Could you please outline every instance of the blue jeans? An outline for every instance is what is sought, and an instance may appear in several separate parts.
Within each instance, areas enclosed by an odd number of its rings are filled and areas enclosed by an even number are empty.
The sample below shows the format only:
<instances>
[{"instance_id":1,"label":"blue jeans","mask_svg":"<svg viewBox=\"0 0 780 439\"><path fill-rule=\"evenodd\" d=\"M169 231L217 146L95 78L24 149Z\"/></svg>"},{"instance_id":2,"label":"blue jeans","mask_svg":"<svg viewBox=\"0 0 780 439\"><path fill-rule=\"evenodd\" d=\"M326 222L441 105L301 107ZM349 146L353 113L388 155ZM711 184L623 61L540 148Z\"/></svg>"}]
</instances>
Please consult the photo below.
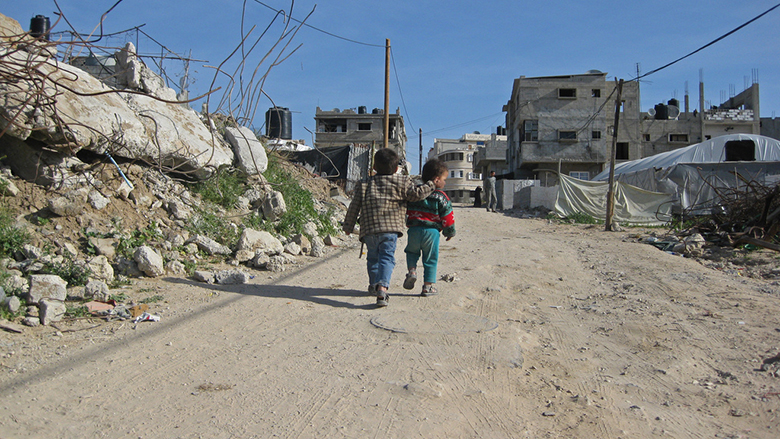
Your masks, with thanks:
<instances>
[{"instance_id":1,"label":"blue jeans","mask_svg":"<svg viewBox=\"0 0 780 439\"><path fill-rule=\"evenodd\" d=\"M382 286L388 289L395 264L395 253L398 237L397 233L378 233L364 236L363 241L366 245L367 249L367 268L369 279L369 285Z\"/></svg>"},{"instance_id":2,"label":"blue jeans","mask_svg":"<svg viewBox=\"0 0 780 439\"><path fill-rule=\"evenodd\" d=\"M408 241L405 249L407 265L407 268L416 267L421 254L424 271L423 281L429 283L436 283L437 277L437 268L439 249L440 233L436 228L420 227L412 227L408 229Z\"/></svg>"}]
</instances>

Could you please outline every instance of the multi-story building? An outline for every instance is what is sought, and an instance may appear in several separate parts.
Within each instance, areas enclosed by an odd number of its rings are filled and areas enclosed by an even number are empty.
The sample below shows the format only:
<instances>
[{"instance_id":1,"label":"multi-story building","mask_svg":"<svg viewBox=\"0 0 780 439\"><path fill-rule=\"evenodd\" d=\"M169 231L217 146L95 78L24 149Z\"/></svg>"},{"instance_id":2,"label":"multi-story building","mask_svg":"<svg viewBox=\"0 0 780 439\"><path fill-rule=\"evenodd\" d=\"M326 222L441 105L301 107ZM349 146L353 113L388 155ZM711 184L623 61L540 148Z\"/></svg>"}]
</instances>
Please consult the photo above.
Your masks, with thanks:
<instances>
[{"instance_id":1,"label":"multi-story building","mask_svg":"<svg viewBox=\"0 0 780 439\"><path fill-rule=\"evenodd\" d=\"M489 135L487 140L484 141L482 146L478 146L472 164L474 172L482 176L489 174L490 171L494 171L500 176L508 173L507 154L507 138L504 127L498 127L497 134L493 134Z\"/></svg>"},{"instance_id":2,"label":"multi-story building","mask_svg":"<svg viewBox=\"0 0 780 439\"><path fill-rule=\"evenodd\" d=\"M606 116L614 113L614 95L616 84L606 82L606 73L592 71L585 74L561 76L527 78L523 76L515 79L511 98L505 106L508 143L508 165L515 179L539 179L544 172L553 171L552 179L543 178L551 182L557 181L556 170L578 178L587 179L601 171L608 159L612 141L607 129L615 122ZM639 127L639 88L636 82L624 83L622 93L622 111L618 133L618 152L627 158L640 156Z\"/></svg>"},{"instance_id":3,"label":"multi-story building","mask_svg":"<svg viewBox=\"0 0 780 439\"><path fill-rule=\"evenodd\" d=\"M551 186L557 182L557 172L588 180L608 166L613 140L617 82L606 80L606 73L591 70L587 74L527 78L523 76L515 79L511 97L505 106L508 143L507 161L510 171L516 179L537 179ZM632 160L679 148L723 134L734 133L760 134L758 84L754 83L744 91L713 108L705 109L703 82L699 84L700 97L698 111L690 112L686 93L684 110L674 98L666 104L660 103L645 113L640 110L640 91L638 81L628 81L623 84L615 155L616 161Z\"/></svg>"},{"instance_id":4,"label":"multi-story building","mask_svg":"<svg viewBox=\"0 0 780 439\"><path fill-rule=\"evenodd\" d=\"M495 143L499 142L503 136L474 134L465 134L459 139L434 139L434 146L428 154L428 158L437 158L443 161L449 168L449 175L446 185L443 189L453 202L469 203L473 202L474 191L477 187L482 185L482 175L474 170L473 164L478 148L483 147L496 136Z\"/></svg>"},{"instance_id":5,"label":"multi-story building","mask_svg":"<svg viewBox=\"0 0 780 439\"><path fill-rule=\"evenodd\" d=\"M314 144L318 148L353 145L357 144L362 145L374 146L374 148L381 148L384 140L384 111L380 109L374 109L369 113L362 105L356 111L352 109L324 111L317 106L315 116L316 130ZM402 159L405 159L406 144L407 140L403 118L398 108L395 114L389 114L389 133L388 147L394 149Z\"/></svg>"}]
</instances>

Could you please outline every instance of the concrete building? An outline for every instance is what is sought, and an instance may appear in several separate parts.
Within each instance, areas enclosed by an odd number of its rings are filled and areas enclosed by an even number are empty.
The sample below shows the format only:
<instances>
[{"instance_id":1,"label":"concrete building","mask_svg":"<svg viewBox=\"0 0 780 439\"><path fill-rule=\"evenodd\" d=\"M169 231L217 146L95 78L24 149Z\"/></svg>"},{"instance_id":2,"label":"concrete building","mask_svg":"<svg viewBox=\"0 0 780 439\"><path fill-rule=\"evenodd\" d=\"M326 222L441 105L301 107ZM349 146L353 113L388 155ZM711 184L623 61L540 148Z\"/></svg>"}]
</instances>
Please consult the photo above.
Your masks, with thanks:
<instances>
[{"instance_id":1,"label":"concrete building","mask_svg":"<svg viewBox=\"0 0 780 439\"><path fill-rule=\"evenodd\" d=\"M592 71L587 74L529 78L522 76L514 81L511 98L505 106L508 143L508 165L515 179L533 179L545 181L551 186L557 182L556 170L581 179L587 179L601 171L608 158L611 147L611 138L608 134L608 127L614 123L614 103L610 108L610 102L614 102L615 83L606 81L606 73ZM636 83L625 83L623 87L623 104L618 136L618 156L622 153L627 158L640 156L639 127L639 88ZM611 119L606 114L613 114Z\"/></svg>"},{"instance_id":2,"label":"concrete building","mask_svg":"<svg viewBox=\"0 0 780 439\"><path fill-rule=\"evenodd\" d=\"M465 134L459 139L434 139L434 147L429 151L428 158L437 158L443 161L448 167L450 172L446 185L443 190L450 198L452 202L463 203L473 203L474 191L477 187L482 185L482 176L474 170L473 164L478 148L483 147L490 142L493 135Z\"/></svg>"},{"instance_id":3,"label":"concrete building","mask_svg":"<svg viewBox=\"0 0 780 439\"><path fill-rule=\"evenodd\" d=\"M585 74L527 78L523 76L515 79L511 97L505 106L508 143L507 157L509 169L514 179L533 179L541 181L544 186L557 184L557 172L587 180L608 166L614 129L616 82L606 80L606 73L593 70ZM705 109L703 82L699 84L699 109L690 112L687 93L683 109L675 99L656 105L646 113L640 110L640 91L638 81L623 82L616 154L616 162L632 160L690 145L720 135L731 133L760 134L758 84L754 83L741 93L712 108Z\"/></svg>"},{"instance_id":4,"label":"concrete building","mask_svg":"<svg viewBox=\"0 0 780 439\"><path fill-rule=\"evenodd\" d=\"M485 140L483 145L477 147L472 164L473 172L482 176L489 174L490 171L494 171L500 176L509 173L509 168L507 162L507 137L502 126L496 130L502 134L491 134L487 140Z\"/></svg>"},{"instance_id":5,"label":"concrete building","mask_svg":"<svg viewBox=\"0 0 780 439\"><path fill-rule=\"evenodd\" d=\"M315 114L316 131L314 143L317 148L324 148L357 144L364 145L377 149L382 147L384 138L384 111L380 109L374 109L370 113L366 111L366 107L360 106L356 111L352 109L324 111L317 107ZM396 114L389 114L389 137L388 146L396 151L401 159L405 160L407 138L403 119L398 108Z\"/></svg>"}]
</instances>

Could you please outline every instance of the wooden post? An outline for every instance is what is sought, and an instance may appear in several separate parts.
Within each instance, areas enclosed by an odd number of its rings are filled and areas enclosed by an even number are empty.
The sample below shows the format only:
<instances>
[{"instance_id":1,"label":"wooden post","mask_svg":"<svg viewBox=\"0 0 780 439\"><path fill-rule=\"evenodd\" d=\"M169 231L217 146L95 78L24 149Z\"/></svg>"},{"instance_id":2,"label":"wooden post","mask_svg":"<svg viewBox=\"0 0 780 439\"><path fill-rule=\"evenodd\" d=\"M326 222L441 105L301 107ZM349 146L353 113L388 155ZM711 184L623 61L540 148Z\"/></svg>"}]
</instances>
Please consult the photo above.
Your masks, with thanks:
<instances>
[{"instance_id":1,"label":"wooden post","mask_svg":"<svg viewBox=\"0 0 780 439\"><path fill-rule=\"evenodd\" d=\"M423 174L422 173L422 169L423 163L422 164L423 158L423 151L422 134L422 130L420 127L419 132L419 175Z\"/></svg>"},{"instance_id":2,"label":"wooden post","mask_svg":"<svg viewBox=\"0 0 780 439\"><path fill-rule=\"evenodd\" d=\"M384 110L384 130L383 147L387 148L389 144L389 84L390 50L390 39L386 39L386 49L385 72L385 87Z\"/></svg>"},{"instance_id":3,"label":"wooden post","mask_svg":"<svg viewBox=\"0 0 780 439\"><path fill-rule=\"evenodd\" d=\"M605 224L605 231L612 231L612 217L614 213L614 175L616 155L616 148L618 136L618 130L622 96L623 79L621 78L617 84L617 94L615 108L614 128L610 159L610 168L608 188Z\"/></svg>"}]
</instances>

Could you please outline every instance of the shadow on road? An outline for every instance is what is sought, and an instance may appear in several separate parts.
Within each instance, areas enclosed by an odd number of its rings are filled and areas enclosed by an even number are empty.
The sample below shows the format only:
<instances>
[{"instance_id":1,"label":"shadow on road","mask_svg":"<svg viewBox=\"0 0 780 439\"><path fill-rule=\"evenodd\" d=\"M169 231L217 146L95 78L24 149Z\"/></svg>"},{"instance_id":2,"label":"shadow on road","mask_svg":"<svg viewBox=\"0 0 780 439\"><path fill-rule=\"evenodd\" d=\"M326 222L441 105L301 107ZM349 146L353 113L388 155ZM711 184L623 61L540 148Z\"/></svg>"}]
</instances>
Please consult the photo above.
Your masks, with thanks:
<instances>
[{"instance_id":1,"label":"shadow on road","mask_svg":"<svg viewBox=\"0 0 780 439\"><path fill-rule=\"evenodd\" d=\"M166 282L213 290L222 292L253 296L305 301L335 307L358 309L376 309L374 297L370 296L364 291L339 289L335 288L316 288L282 285L264 285L252 284L230 285L206 284L188 279L176 278L165 278ZM333 299L333 297L365 298L365 304L361 305Z\"/></svg>"}]
</instances>

